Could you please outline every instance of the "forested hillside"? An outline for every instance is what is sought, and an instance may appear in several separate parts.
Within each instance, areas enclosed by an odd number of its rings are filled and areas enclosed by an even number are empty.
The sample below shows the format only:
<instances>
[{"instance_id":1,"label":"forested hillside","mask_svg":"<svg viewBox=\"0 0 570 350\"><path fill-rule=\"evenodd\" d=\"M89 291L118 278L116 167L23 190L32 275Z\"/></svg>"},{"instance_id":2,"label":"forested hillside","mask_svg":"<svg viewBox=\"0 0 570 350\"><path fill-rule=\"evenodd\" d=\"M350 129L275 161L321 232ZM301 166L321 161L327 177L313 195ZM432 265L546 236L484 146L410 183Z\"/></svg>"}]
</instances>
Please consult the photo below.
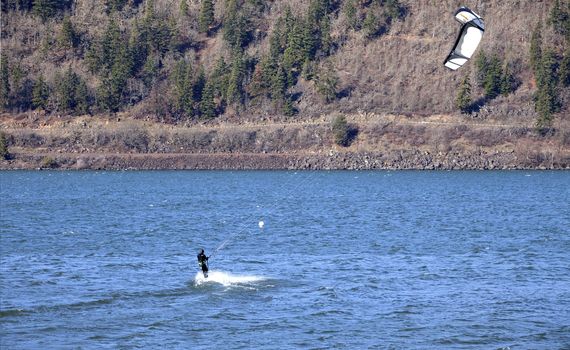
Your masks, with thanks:
<instances>
[{"instance_id":1,"label":"forested hillside","mask_svg":"<svg viewBox=\"0 0 570 350\"><path fill-rule=\"evenodd\" d=\"M529 0L441 0L287 0L3 0L1 12L0 99L0 168L162 168L181 169L232 168L471 169L570 168L570 0L533 1ZM460 27L453 14L460 5L467 5L484 18L486 27L483 39L473 58L456 72L445 69L443 62L456 40Z\"/></svg>"},{"instance_id":2,"label":"forested hillside","mask_svg":"<svg viewBox=\"0 0 570 350\"><path fill-rule=\"evenodd\" d=\"M224 117L256 118L278 116L301 118L339 111L345 113L366 112L427 115L462 112L473 115L533 120L541 127L550 127L556 115L563 116L568 109L570 1L484 1L312 0L308 1L230 0L3 0L2 4L1 103L3 111L14 113L34 110L49 114L92 115L122 112L137 118L149 118L166 122L195 121ZM459 5L470 6L485 18L487 30L476 57L458 72L447 71L441 63L454 42L459 27L452 14Z\"/></svg>"}]
</instances>

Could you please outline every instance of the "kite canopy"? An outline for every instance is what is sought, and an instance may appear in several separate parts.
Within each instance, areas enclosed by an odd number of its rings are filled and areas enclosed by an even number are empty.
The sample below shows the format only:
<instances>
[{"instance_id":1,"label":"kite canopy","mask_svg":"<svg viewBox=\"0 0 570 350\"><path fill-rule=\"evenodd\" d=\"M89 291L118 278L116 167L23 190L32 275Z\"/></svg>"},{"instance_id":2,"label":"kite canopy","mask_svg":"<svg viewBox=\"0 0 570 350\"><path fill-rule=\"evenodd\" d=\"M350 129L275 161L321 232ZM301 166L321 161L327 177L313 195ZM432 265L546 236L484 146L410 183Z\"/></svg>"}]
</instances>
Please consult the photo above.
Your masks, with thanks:
<instances>
[{"instance_id":1,"label":"kite canopy","mask_svg":"<svg viewBox=\"0 0 570 350\"><path fill-rule=\"evenodd\" d=\"M455 19L463 25L454 46L444 63L446 67L452 70L456 70L468 61L472 56L482 39L485 27L483 19L477 14L466 7L461 7L455 14Z\"/></svg>"}]
</instances>

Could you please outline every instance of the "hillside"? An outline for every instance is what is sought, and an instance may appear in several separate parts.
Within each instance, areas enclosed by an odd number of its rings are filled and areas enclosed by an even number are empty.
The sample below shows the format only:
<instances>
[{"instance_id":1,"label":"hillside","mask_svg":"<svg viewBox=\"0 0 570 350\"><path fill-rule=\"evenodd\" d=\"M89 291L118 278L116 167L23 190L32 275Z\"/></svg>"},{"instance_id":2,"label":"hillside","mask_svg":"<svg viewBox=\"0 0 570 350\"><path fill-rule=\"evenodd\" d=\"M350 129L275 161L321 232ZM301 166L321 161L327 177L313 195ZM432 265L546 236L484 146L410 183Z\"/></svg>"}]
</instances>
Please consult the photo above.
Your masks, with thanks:
<instances>
[{"instance_id":1,"label":"hillside","mask_svg":"<svg viewBox=\"0 0 570 350\"><path fill-rule=\"evenodd\" d=\"M11 0L2 2L1 75L2 130L12 156L45 152L67 153L68 144L49 142L68 132L60 125L78 122L97 126L101 133L116 135L118 126L107 121L130 120L145 129L145 135L157 135L156 129L176 128L198 130L228 125L236 130L248 123L277 129L286 121L286 134L318 119L320 127L314 134L328 141L311 145L310 132L294 133L303 140L296 146L251 147L247 141L238 146L204 143L189 153L243 152L248 153L326 152L333 147L347 153L416 151L475 154L485 147L485 152L519 152L533 144L533 154L557 154L557 167L568 167L569 132L570 1L407 1L385 0L309 1L225 0L221 1L139 0ZM486 32L476 57L456 73L445 69L441 63L454 43L459 27L452 14L461 4L471 7L485 18ZM73 152L130 153L180 153L180 148L164 147L125 148L114 143L81 139ZM331 122L343 115L357 132L351 143L340 147L332 141ZM439 125L405 124L430 120L440 115L462 131L441 150L434 140L448 132ZM455 103L467 76L471 87L470 104L461 111ZM375 134L371 123L381 125L394 115L397 120L389 120L398 137L391 137L392 132ZM494 132L492 143L475 138L478 128L473 125L483 125ZM544 166L542 160L525 165L513 160L504 167ZM32 133L44 140L41 148L27 137ZM167 145L177 142L165 138L150 143ZM249 140L258 143L263 132L258 130Z\"/></svg>"}]
</instances>

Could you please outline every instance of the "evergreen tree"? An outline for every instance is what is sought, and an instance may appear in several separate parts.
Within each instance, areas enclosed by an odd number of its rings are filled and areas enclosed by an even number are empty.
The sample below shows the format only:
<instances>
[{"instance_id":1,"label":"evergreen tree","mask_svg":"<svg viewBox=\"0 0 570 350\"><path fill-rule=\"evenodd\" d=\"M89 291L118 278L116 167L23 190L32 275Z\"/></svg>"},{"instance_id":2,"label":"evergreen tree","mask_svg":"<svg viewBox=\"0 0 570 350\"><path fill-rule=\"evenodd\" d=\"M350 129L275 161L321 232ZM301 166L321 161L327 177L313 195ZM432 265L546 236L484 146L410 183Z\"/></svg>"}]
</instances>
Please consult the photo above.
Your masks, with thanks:
<instances>
[{"instance_id":1,"label":"evergreen tree","mask_svg":"<svg viewBox=\"0 0 570 350\"><path fill-rule=\"evenodd\" d=\"M273 101L277 104L281 103L285 100L287 87L287 77L283 67L279 66L277 69L276 74L272 77L271 82L271 97Z\"/></svg>"},{"instance_id":2,"label":"evergreen tree","mask_svg":"<svg viewBox=\"0 0 570 350\"><path fill-rule=\"evenodd\" d=\"M5 0L1 2L0 1L0 5L1 11L5 12L14 11L29 11L32 9L33 5L33 0Z\"/></svg>"},{"instance_id":3,"label":"evergreen tree","mask_svg":"<svg viewBox=\"0 0 570 350\"><path fill-rule=\"evenodd\" d=\"M376 37L379 33L381 29L381 25L380 22L375 14L371 9L366 15L365 19L363 23L363 30L366 38L368 39L372 39Z\"/></svg>"},{"instance_id":4,"label":"evergreen tree","mask_svg":"<svg viewBox=\"0 0 570 350\"><path fill-rule=\"evenodd\" d=\"M69 16L65 16L62 23L62 28L58 36L57 40L60 47L69 49L77 46L78 42L78 36L74 28Z\"/></svg>"},{"instance_id":5,"label":"evergreen tree","mask_svg":"<svg viewBox=\"0 0 570 350\"><path fill-rule=\"evenodd\" d=\"M564 35L568 35L568 22L570 19L570 13L565 9L561 5L559 0L555 0L555 1L551 10L549 18L549 22L557 33ZM570 1L567 7L570 9Z\"/></svg>"},{"instance_id":6,"label":"evergreen tree","mask_svg":"<svg viewBox=\"0 0 570 350\"><path fill-rule=\"evenodd\" d=\"M276 60L280 58L283 53L286 46L287 37L288 37L287 33L285 29L285 23L284 19L280 17L277 21L273 28L273 32L269 38L269 56Z\"/></svg>"},{"instance_id":7,"label":"evergreen tree","mask_svg":"<svg viewBox=\"0 0 570 350\"><path fill-rule=\"evenodd\" d=\"M567 45L563 58L560 64L559 74L560 78L560 82L564 88L570 86L570 45Z\"/></svg>"},{"instance_id":8,"label":"evergreen tree","mask_svg":"<svg viewBox=\"0 0 570 350\"><path fill-rule=\"evenodd\" d=\"M245 78L246 72L246 68L244 59L241 53L237 52L234 56L232 64L232 68L229 76L227 90L227 100L229 104L234 103L243 103L244 99L244 94L243 83Z\"/></svg>"},{"instance_id":9,"label":"evergreen tree","mask_svg":"<svg viewBox=\"0 0 570 350\"><path fill-rule=\"evenodd\" d=\"M293 102L291 96L287 96L284 101L282 111L284 115L288 116L292 116L296 114L297 112L296 108L294 107Z\"/></svg>"},{"instance_id":10,"label":"evergreen tree","mask_svg":"<svg viewBox=\"0 0 570 350\"><path fill-rule=\"evenodd\" d=\"M33 108L38 109L46 109L49 97L49 86L45 81L43 75L40 75L34 85L32 93L32 104Z\"/></svg>"},{"instance_id":11,"label":"evergreen tree","mask_svg":"<svg viewBox=\"0 0 570 350\"><path fill-rule=\"evenodd\" d=\"M321 20L321 24L320 29L321 27L320 44L320 51L323 56L328 56L331 54L333 43L330 33L331 28L330 27L330 20L327 16Z\"/></svg>"},{"instance_id":12,"label":"evergreen tree","mask_svg":"<svg viewBox=\"0 0 570 350\"><path fill-rule=\"evenodd\" d=\"M127 4L128 0L106 0L105 3L107 10L108 13L111 13L117 11L121 11L124 7Z\"/></svg>"},{"instance_id":13,"label":"evergreen tree","mask_svg":"<svg viewBox=\"0 0 570 350\"><path fill-rule=\"evenodd\" d=\"M77 102L76 97L76 90L79 83L79 78L75 72L69 67L62 76L57 73L55 80L55 87L54 87L58 111L63 112L74 112Z\"/></svg>"},{"instance_id":14,"label":"evergreen tree","mask_svg":"<svg viewBox=\"0 0 570 350\"><path fill-rule=\"evenodd\" d=\"M536 125L539 129L550 128L552 124L553 114L559 111L560 106L557 87L558 83L557 78L557 73L558 65L555 52L551 49L546 49L538 66L539 71L537 83L537 91L535 101L535 108L538 113L538 117Z\"/></svg>"},{"instance_id":15,"label":"evergreen tree","mask_svg":"<svg viewBox=\"0 0 570 350\"><path fill-rule=\"evenodd\" d=\"M255 66L251 81L248 87L248 91L252 97L268 94L270 92L268 91L270 84L271 74L266 75L264 71L269 68L271 60L270 56L263 56L260 62Z\"/></svg>"},{"instance_id":16,"label":"evergreen tree","mask_svg":"<svg viewBox=\"0 0 570 350\"><path fill-rule=\"evenodd\" d=\"M297 78L300 73L305 56L304 53L302 23L293 26L288 36L287 47L284 52L283 57L283 66L287 74L288 86L293 86L296 82Z\"/></svg>"},{"instance_id":17,"label":"evergreen tree","mask_svg":"<svg viewBox=\"0 0 570 350\"><path fill-rule=\"evenodd\" d=\"M229 76L229 68L225 61L224 57L220 57L216 63L213 70L211 75L210 80L212 84L214 92L214 97L217 98L220 102L219 110L223 109L223 105L227 100L227 95Z\"/></svg>"},{"instance_id":18,"label":"evergreen tree","mask_svg":"<svg viewBox=\"0 0 570 350\"><path fill-rule=\"evenodd\" d=\"M158 74L160 69L159 58L154 55L148 55L142 69L141 76L142 80L147 87L149 87L153 85Z\"/></svg>"},{"instance_id":19,"label":"evergreen tree","mask_svg":"<svg viewBox=\"0 0 570 350\"><path fill-rule=\"evenodd\" d=\"M56 0L33 0L33 13L38 16L44 21L52 17L57 13L58 7L57 5L58 1Z\"/></svg>"},{"instance_id":20,"label":"evergreen tree","mask_svg":"<svg viewBox=\"0 0 570 350\"><path fill-rule=\"evenodd\" d=\"M245 48L251 39L251 25L248 18L240 10L237 4L236 0L229 0L227 12L227 16L225 19L223 29L223 38L233 50Z\"/></svg>"},{"instance_id":21,"label":"evergreen tree","mask_svg":"<svg viewBox=\"0 0 570 350\"><path fill-rule=\"evenodd\" d=\"M314 78L315 72L315 64L307 58L306 57L302 70L302 77L306 80L311 80Z\"/></svg>"},{"instance_id":22,"label":"evergreen tree","mask_svg":"<svg viewBox=\"0 0 570 350\"><path fill-rule=\"evenodd\" d=\"M318 47L318 38L315 37L315 31L311 23L306 20L302 29L302 43L304 54L305 59L314 60Z\"/></svg>"},{"instance_id":23,"label":"evergreen tree","mask_svg":"<svg viewBox=\"0 0 570 350\"><path fill-rule=\"evenodd\" d=\"M39 17L44 21L55 16L60 12L64 11L70 8L73 2L72 0L33 0L32 10L35 15Z\"/></svg>"},{"instance_id":24,"label":"evergreen tree","mask_svg":"<svg viewBox=\"0 0 570 350\"><path fill-rule=\"evenodd\" d=\"M133 70L133 74L138 73L141 69L143 72L143 79L148 86L148 80L153 78L157 72L160 60L158 54L149 55L149 47L147 46L145 41L141 36L138 23L136 20L131 30L128 46L129 53L132 59Z\"/></svg>"},{"instance_id":25,"label":"evergreen tree","mask_svg":"<svg viewBox=\"0 0 570 350\"><path fill-rule=\"evenodd\" d=\"M94 42L90 47L86 55L86 59L89 69L93 72L104 76L108 75L115 61L117 53L120 51L122 45L124 45L122 35L118 26L115 21L111 19L102 37Z\"/></svg>"},{"instance_id":26,"label":"evergreen tree","mask_svg":"<svg viewBox=\"0 0 570 350\"><path fill-rule=\"evenodd\" d=\"M90 98L89 90L84 80L79 77L79 81L76 88L75 93L75 97L76 103L75 110L76 114L82 115L89 114Z\"/></svg>"},{"instance_id":27,"label":"evergreen tree","mask_svg":"<svg viewBox=\"0 0 570 350\"><path fill-rule=\"evenodd\" d=\"M404 5L400 4L398 0L386 0L382 1L387 21L389 23L394 19L400 19L404 17L406 13L406 8Z\"/></svg>"},{"instance_id":28,"label":"evergreen tree","mask_svg":"<svg viewBox=\"0 0 570 350\"><path fill-rule=\"evenodd\" d=\"M472 102L471 93L471 85L469 75L466 75L461 84L459 88L455 103L457 108L461 110L462 113L469 113Z\"/></svg>"},{"instance_id":29,"label":"evergreen tree","mask_svg":"<svg viewBox=\"0 0 570 350\"><path fill-rule=\"evenodd\" d=\"M25 111L31 108L32 101L32 97L33 83L28 77L26 72L22 66L20 62L19 62L11 67L11 74L10 93L9 97L10 101L9 104L11 108L17 108L19 112Z\"/></svg>"},{"instance_id":30,"label":"evergreen tree","mask_svg":"<svg viewBox=\"0 0 570 350\"><path fill-rule=\"evenodd\" d=\"M515 91L516 87L516 81L514 76L509 65L505 65L505 67L503 70L503 74L501 78L501 82L500 91L503 96L506 96L511 93Z\"/></svg>"},{"instance_id":31,"label":"evergreen tree","mask_svg":"<svg viewBox=\"0 0 570 350\"><path fill-rule=\"evenodd\" d=\"M201 65L199 69L198 68L198 73L195 79L192 83L192 94L194 101L201 101L202 99L202 95L205 88L206 82L206 76L203 65L202 67Z\"/></svg>"},{"instance_id":32,"label":"evergreen tree","mask_svg":"<svg viewBox=\"0 0 570 350\"><path fill-rule=\"evenodd\" d=\"M350 127L345 117L346 116L338 116L333 120L332 127L334 141L336 144L341 146L346 147L350 145Z\"/></svg>"},{"instance_id":33,"label":"evergreen tree","mask_svg":"<svg viewBox=\"0 0 570 350\"><path fill-rule=\"evenodd\" d=\"M199 27L200 31L204 33L208 33L210 29L214 22L214 6L212 0L202 0L201 8L200 12L199 21ZM235 6L234 9L238 9Z\"/></svg>"},{"instance_id":34,"label":"evergreen tree","mask_svg":"<svg viewBox=\"0 0 570 350\"><path fill-rule=\"evenodd\" d=\"M216 107L214 99L214 84L210 81L206 81L202 95L202 98L200 102L200 113L203 118L210 119L216 117Z\"/></svg>"},{"instance_id":35,"label":"evergreen tree","mask_svg":"<svg viewBox=\"0 0 570 350\"><path fill-rule=\"evenodd\" d=\"M6 160L10 158L10 155L8 149L6 137L4 133L2 132L0 132L0 158Z\"/></svg>"},{"instance_id":36,"label":"evergreen tree","mask_svg":"<svg viewBox=\"0 0 570 350\"><path fill-rule=\"evenodd\" d=\"M181 16L188 16L189 12L189 8L188 5L187 0L180 0L180 4L179 8Z\"/></svg>"},{"instance_id":37,"label":"evergreen tree","mask_svg":"<svg viewBox=\"0 0 570 350\"><path fill-rule=\"evenodd\" d=\"M542 26L541 22L539 22L532 33L530 45L530 59L531 67L535 73L535 77L539 71L540 61L541 63L542 49L542 36L541 32L542 30Z\"/></svg>"},{"instance_id":38,"label":"evergreen tree","mask_svg":"<svg viewBox=\"0 0 570 350\"><path fill-rule=\"evenodd\" d=\"M176 30L174 25L166 16L157 14L154 9L154 3L152 0L148 0L145 10L145 14L138 28L140 40L145 44L149 52L156 52L163 55L170 50L173 45L173 38L176 37Z\"/></svg>"},{"instance_id":39,"label":"evergreen tree","mask_svg":"<svg viewBox=\"0 0 570 350\"><path fill-rule=\"evenodd\" d=\"M184 115L190 117L194 115L193 107L194 103L192 87L192 83L193 69L190 63L184 60L180 60L176 65L171 77L172 84L173 88L174 104L175 109L178 115Z\"/></svg>"},{"instance_id":40,"label":"evergreen tree","mask_svg":"<svg viewBox=\"0 0 570 350\"><path fill-rule=\"evenodd\" d=\"M475 61L476 73L477 85L480 87L484 87L487 76L489 61L485 52L482 48L478 54Z\"/></svg>"},{"instance_id":41,"label":"evergreen tree","mask_svg":"<svg viewBox=\"0 0 570 350\"><path fill-rule=\"evenodd\" d=\"M3 51L0 55L0 106L3 110L9 106L9 101L11 88L10 83L10 76L8 60L6 55Z\"/></svg>"},{"instance_id":42,"label":"evergreen tree","mask_svg":"<svg viewBox=\"0 0 570 350\"><path fill-rule=\"evenodd\" d=\"M337 95L338 78L331 63L327 62L320 70L315 82L317 90L321 95L326 103L330 103L336 99Z\"/></svg>"},{"instance_id":43,"label":"evergreen tree","mask_svg":"<svg viewBox=\"0 0 570 350\"><path fill-rule=\"evenodd\" d=\"M344 4L343 9L348 25L348 27L354 30L359 30L360 25L358 15L358 11L356 5L356 0L347 0Z\"/></svg>"},{"instance_id":44,"label":"evergreen tree","mask_svg":"<svg viewBox=\"0 0 570 350\"><path fill-rule=\"evenodd\" d=\"M502 73L501 63L500 59L494 55L489 61L487 72L484 83L485 98L492 99L498 96L501 92L501 87L503 72Z\"/></svg>"}]
</instances>

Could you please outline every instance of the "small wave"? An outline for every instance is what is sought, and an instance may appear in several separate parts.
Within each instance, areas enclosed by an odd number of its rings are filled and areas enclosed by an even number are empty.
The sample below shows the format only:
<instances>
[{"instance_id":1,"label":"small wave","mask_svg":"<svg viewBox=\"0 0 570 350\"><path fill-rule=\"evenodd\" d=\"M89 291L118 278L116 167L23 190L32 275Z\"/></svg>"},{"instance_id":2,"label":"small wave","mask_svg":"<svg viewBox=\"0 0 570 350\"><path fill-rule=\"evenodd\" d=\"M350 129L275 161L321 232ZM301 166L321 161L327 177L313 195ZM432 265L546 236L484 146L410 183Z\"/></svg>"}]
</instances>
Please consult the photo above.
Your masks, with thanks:
<instances>
[{"instance_id":1,"label":"small wave","mask_svg":"<svg viewBox=\"0 0 570 350\"><path fill-rule=\"evenodd\" d=\"M6 317L10 317L23 315L25 314L25 310L19 309L8 309L6 310L0 310L0 318Z\"/></svg>"},{"instance_id":2,"label":"small wave","mask_svg":"<svg viewBox=\"0 0 570 350\"><path fill-rule=\"evenodd\" d=\"M208 278L205 278L201 272L197 273L194 280L196 285L201 285L207 283L216 283L224 285L222 286L242 285L246 285L255 283L266 279L263 277L251 275L233 275L225 272L219 271L212 271L208 273Z\"/></svg>"}]
</instances>

